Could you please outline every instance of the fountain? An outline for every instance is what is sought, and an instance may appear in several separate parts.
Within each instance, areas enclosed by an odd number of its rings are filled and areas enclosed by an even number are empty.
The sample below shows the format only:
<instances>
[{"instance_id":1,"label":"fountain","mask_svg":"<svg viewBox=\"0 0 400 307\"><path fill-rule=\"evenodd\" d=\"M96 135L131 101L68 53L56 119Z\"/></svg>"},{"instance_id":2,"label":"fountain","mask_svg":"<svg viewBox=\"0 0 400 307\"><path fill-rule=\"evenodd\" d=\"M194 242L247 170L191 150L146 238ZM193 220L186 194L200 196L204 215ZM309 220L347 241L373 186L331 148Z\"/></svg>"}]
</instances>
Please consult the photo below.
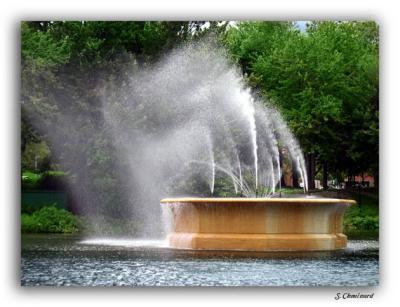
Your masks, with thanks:
<instances>
[{"instance_id":1,"label":"fountain","mask_svg":"<svg viewBox=\"0 0 400 307\"><path fill-rule=\"evenodd\" d=\"M157 212L148 203L158 196L158 200L167 196L176 195L220 196L218 192L222 180L224 189L231 191L226 196L247 198L202 198L162 199L162 204L172 213L173 230L168 236L170 247L195 249L296 250L329 250L346 247L346 238L342 233L342 220L345 209L353 201L321 199L276 199L277 193L276 188L280 188L283 162L297 174L305 193L307 189L307 176L303 154L297 141L290 131L278 110L269 102L258 98L245 83L241 72L231 62L223 50L204 40L175 50L156 66L143 71L133 72L125 82L114 86L105 92L105 117L115 132L115 140L121 139L119 148L126 148L138 188L136 194L143 193L143 203L135 209L142 207L144 224L153 226Z\"/></svg>"},{"instance_id":2,"label":"fountain","mask_svg":"<svg viewBox=\"0 0 400 307\"><path fill-rule=\"evenodd\" d=\"M264 101L255 99L249 88L244 85L241 74L227 60L222 51L207 44L202 43L188 46L171 55L157 71L149 74L148 82L152 85L153 92L133 91L138 95L148 94L151 102L168 101L169 108L163 110L164 129L170 129L171 134L158 150L162 153L168 150L161 159L157 154L158 170L167 168L168 179L175 176L181 176L181 182L188 183L194 177L201 178L208 183L210 196L214 196L217 178L225 177L234 189L232 194L246 198L166 198L161 200L162 207L169 212L170 228L166 233L170 247L182 249L235 250L333 250L346 247L347 239L342 232L343 215L347 206L353 204L353 200L300 198L277 198L276 187L281 188L282 167L281 161L284 157L291 165L292 171L297 173L305 192L307 191L307 176L304 159L300 147L278 111ZM160 117L158 108L150 108L152 117ZM176 190L170 189L168 195L176 194ZM280 156L282 151L286 153L285 157ZM166 180L159 184L168 184Z\"/></svg>"},{"instance_id":3,"label":"fountain","mask_svg":"<svg viewBox=\"0 0 400 307\"><path fill-rule=\"evenodd\" d=\"M245 249L333 249L345 246L346 239L341 233L341 221L344 210L351 201L299 199L291 200L270 198L280 194L284 166L296 175L302 188L307 191L307 176L304 158L300 146L277 108L265 98L261 99L245 82L242 73L222 48L207 40L180 46L152 65L140 66L135 59L122 57L117 76L113 74L97 81L101 112L90 112L86 115L75 113L76 108L65 108L57 120L61 123L49 129L44 120L38 129L47 135L52 146L62 152L63 163L87 185L71 182L71 190L79 196L79 210L96 213L96 225L101 227L108 217L118 216L135 222L134 237L142 239L162 239L163 226L159 200L167 197L188 195L200 197L247 197L238 199L169 199L161 201L174 215L174 232L169 235L171 246L180 248ZM86 143L83 135L99 136L91 143ZM66 99L80 105L80 100L75 95ZM40 115L32 104L30 114ZM89 162L89 152L96 162ZM88 180L89 175L97 180ZM74 133L65 133L73 129Z\"/></svg>"},{"instance_id":4,"label":"fountain","mask_svg":"<svg viewBox=\"0 0 400 307\"><path fill-rule=\"evenodd\" d=\"M343 216L347 206L354 204L355 200L319 198L173 198L160 200L163 207L167 205L172 214L172 231L167 238L170 247L181 249L230 250L266 251L299 250L332 250L346 248L347 238L342 232Z\"/></svg>"}]
</instances>

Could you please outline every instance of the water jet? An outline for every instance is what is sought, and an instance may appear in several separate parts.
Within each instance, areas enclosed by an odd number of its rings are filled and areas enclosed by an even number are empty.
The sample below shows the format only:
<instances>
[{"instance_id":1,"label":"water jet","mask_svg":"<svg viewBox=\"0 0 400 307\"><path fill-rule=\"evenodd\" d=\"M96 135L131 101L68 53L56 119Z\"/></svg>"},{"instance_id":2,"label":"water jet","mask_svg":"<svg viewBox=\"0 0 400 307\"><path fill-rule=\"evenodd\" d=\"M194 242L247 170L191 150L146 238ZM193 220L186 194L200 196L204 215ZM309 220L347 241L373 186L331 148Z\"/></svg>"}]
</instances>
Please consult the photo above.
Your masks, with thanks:
<instances>
[{"instance_id":1,"label":"water jet","mask_svg":"<svg viewBox=\"0 0 400 307\"><path fill-rule=\"evenodd\" d=\"M276 251L336 250L345 248L347 244L347 237L342 233L343 216L347 207L356 203L354 200L325 198L169 198L161 200L161 206L167 206L171 214L172 231L166 236L170 247L181 249L218 250Z\"/></svg>"}]
</instances>

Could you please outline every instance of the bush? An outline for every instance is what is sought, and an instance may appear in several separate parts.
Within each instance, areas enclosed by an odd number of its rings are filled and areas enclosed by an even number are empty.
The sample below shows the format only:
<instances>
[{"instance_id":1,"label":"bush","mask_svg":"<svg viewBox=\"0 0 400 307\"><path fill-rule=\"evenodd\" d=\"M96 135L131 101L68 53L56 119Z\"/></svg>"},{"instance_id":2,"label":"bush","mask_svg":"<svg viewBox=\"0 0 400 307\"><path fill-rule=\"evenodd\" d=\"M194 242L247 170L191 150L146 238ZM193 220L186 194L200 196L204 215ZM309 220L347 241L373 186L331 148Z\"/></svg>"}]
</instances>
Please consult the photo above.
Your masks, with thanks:
<instances>
[{"instance_id":1,"label":"bush","mask_svg":"<svg viewBox=\"0 0 400 307\"><path fill-rule=\"evenodd\" d=\"M25 233L76 233L79 229L79 223L78 218L68 211L64 209L60 209L53 206L49 207L44 207L39 210L34 212L31 214L21 214L21 231Z\"/></svg>"},{"instance_id":2,"label":"bush","mask_svg":"<svg viewBox=\"0 0 400 307\"><path fill-rule=\"evenodd\" d=\"M356 199L358 203L357 205L350 206L346 211L344 218L344 232L348 237L350 239L379 239L379 198L377 192L371 193L374 191L370 189L368 194L364 194L352 193L344 198L349 198Z\"/></svg>"},{"instance_id":3,"label":"bush","mask_svg":"<svg viewBox=\"0 0 400 307\"><path fill-rule=\"evenodd\" d=\"M36 206L32 204L28 204L22 203L21 206L21 213L25 215L30 215L36 211L40 210L40 207ZM48 205L47 203L46 205Z\"/></svg>"},{"instance_id":4,"label":"bush","mask_svg":"<svg viewBox=\"0 0 400 307\"><path fill-rule=\"evenodd\" d=\"M377 216L354 216L349 218L345 219L344 224L345 229L348 230L378 230L379 228L379 217Z\"/></svg>"}]
</instances>

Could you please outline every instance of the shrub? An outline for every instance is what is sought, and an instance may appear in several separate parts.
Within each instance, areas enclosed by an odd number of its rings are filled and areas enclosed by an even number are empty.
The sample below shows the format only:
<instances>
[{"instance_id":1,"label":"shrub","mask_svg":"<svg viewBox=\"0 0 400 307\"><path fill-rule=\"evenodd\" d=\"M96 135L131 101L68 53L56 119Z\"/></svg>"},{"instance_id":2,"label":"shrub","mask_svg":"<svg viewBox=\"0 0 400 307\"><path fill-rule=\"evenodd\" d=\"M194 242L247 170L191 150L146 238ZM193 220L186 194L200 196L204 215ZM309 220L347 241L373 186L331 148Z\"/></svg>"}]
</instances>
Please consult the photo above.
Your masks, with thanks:
<instances>
[{"instance_id":1,"label":"shrub","mask_svg":"<svg viewBox=\"0 0 400 307\"><path fill-rule=\"evenodd\" d=\"M379 228L379 216L368 216L363 215L359 216L353 216L349 217L344 220L344 226L345 230L378 230Z\"/></svg>"},{"instance_id":2,"label":"shrub","mask_svg":"<svg viewBox=\"0 0 400 307\"><path fill-rule=\"evenodd\" d=\"M49 207L44 207L39 210L34 212L31 214L21 214L21 228L22 232L39 233L73 233L78 231L79 223L78 218L68 211L64 209L60 209L53 206Z\"/></svg>"}]
</instances>

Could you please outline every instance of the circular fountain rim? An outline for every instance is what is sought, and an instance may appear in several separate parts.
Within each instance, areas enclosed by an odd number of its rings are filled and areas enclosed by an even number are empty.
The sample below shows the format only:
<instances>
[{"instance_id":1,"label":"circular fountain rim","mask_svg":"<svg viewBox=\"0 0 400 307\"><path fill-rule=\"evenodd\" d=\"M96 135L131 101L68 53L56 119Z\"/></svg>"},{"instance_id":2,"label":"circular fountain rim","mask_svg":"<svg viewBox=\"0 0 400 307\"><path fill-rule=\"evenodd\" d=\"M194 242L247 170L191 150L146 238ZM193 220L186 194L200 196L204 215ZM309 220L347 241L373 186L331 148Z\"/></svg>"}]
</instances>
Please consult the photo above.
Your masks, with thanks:
<instances>
[{"instance_id":1,"label":"circular fountain rim","mask_svg":"<svg viewBox=\"0 0 400 307\"><path fill-rule=\"evenodd\" d=\"M200 198L185 197L181 198L165 198L159 201L163 204L174 203L218 203L222 204L243 203L252 203L275 204L338 204L346 204L351 205L356 204L356 201L351 199L322 198Z\"/></svg>"}]
</instances>

